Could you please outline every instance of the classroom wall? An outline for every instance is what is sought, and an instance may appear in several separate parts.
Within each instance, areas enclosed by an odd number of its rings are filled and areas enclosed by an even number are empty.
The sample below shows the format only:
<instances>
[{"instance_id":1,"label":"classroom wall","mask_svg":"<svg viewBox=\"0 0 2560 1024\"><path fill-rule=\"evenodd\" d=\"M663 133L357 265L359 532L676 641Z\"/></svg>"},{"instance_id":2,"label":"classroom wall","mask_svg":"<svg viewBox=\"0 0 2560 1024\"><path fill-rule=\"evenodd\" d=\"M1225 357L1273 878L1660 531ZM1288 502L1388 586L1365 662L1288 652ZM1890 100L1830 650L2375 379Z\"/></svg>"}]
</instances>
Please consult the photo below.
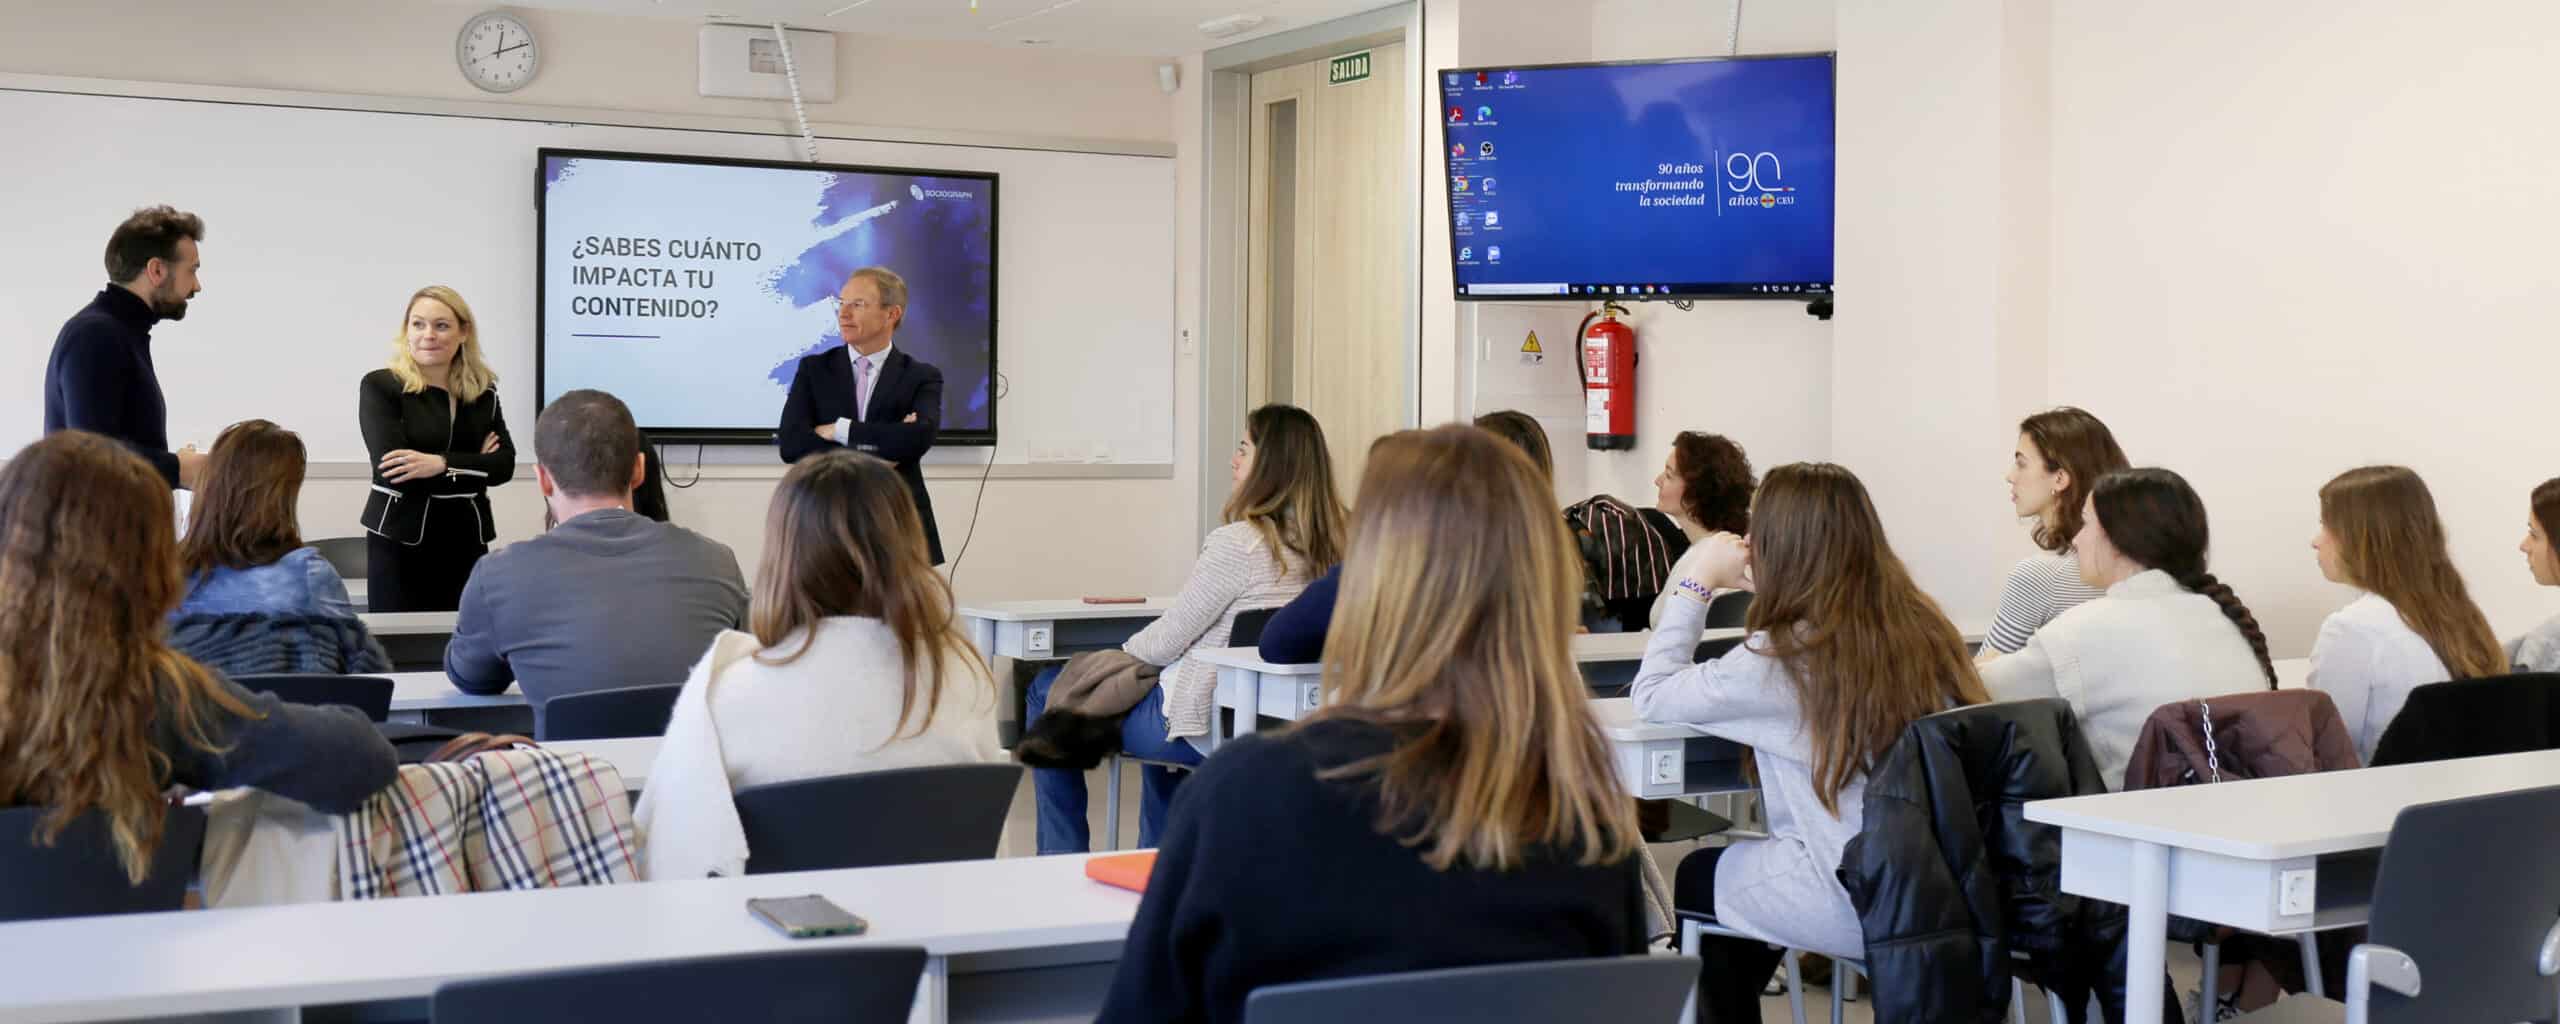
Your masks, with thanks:
<instances>
[{"instance_id":1,"label":"classroom wall","mask_svg":"<svg viewBox=\"0 0 2560 1024\"><path fill-rule=\"evenodd\" d=\"M662 115L760 118L784 131L789 102L706 99L695 96L695 21L522 11L548 48L540 79L515 94L495 98L465 84L451 62L453 32L482 5L427 6L287 0L240 0L210 15L204 5L167 0L34 1L0 5L0 72L559 107ZM1176 176L1196 193L1197 169L1190 158L1199 116L1191 74L1176 98L1157 90L1153 60L1087 56L1005 47L876 39L838 34L839 103L810 106L812 122L1116 141L1173 142L1188 132ZM963 601L1094 593L1164 593L1178 585L1193 556L1197 371L1187 354L1178 365L1173 475L1160 479L997 479L987 485L977 530L955 580ZM713 466L695 486L668 491L676 520L730 546L751 575L762 550L762 516L781 466ZM355 534L364 481L320 476L306 486L301 510L307 536ZM960 552L980 499L977 476L934 476L929 481L948 552ZM514 483L493 492L502 543L539 532L542 505L528 465ZM693 480L690 449L675 449L671 479ZM1196 266L1196 220L1186 220L1182 267ZM1186 299L1198 290L1187 268L1173 285ZM528 405L516 426L528 451L532 423ZM68 317L86 294L52 298ZM171 402L184 403L189 382L170 381ZM1196 330L1196 312L1183 305L1178 325Z\"/></svg>"},{"instance_id":2,"label":"classroom wall","mask_svg":"<svg viewBox=\"0 0 2560 1024\"><path fill-rule=\"evenodd\" d=\"M2137 463L2167 464L2193 480L2213 510L2214 564L2258 613L2279 654L2307 652L2321 618L2352 595L2320 579L2310 550L2319 486L2338 471L2369 462L2405 462L2425 475L2447 520L2459 565L2500 634L2511 634L2560 611L2560 593L2532 586L2517 545L2532 485L2560 473L2560 440L2549 415L2560 362L2551 326L2560 291L2545 249L2560 210L2560 130L2546 109L2555 84L2547 41L2560 37L2560 8L2533 2L2459 0L2420 6L2349 0L2317 7L2166 0L2142 4L2056 4L2052 22L2052 394L2104 415Z\"/></svg>"}]
</instances>

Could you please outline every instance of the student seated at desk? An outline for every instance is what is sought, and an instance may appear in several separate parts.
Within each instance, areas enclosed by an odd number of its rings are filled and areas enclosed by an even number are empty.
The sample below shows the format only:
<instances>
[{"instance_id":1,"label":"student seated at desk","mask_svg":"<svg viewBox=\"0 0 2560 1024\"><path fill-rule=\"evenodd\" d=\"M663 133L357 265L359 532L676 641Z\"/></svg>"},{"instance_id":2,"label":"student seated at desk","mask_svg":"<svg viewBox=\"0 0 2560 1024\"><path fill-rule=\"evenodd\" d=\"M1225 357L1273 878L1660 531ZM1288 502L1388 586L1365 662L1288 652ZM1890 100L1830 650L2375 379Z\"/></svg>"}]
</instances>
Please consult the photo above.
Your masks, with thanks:
<instances>
[{"instance_id":1,"label":"student seated at desk","mask_svg":"<svg viewBox=\"0 0 2560 1024\"><path fill-rule=\"evenodd\" d=\"M1639 953L1647 942L1639 837L1568 647L1576 622L1580 567L1539 476L1518 452L1469 427L1401 432L1373 450L1363 477L1321 709L1292 728L1229 742L1182 788L1099 1021L1241 1021L1247 995L1263 985L1480 964Z\"/></svg>"},{"instance_id":2,"label":"student seated at desk","mask_svg":"<svg viewBox=\"0 0 2560 1024\"><path fill-rule=\"evenodd\" d=\"M390 658L356 615L342 578L315 548L303 546L295 513L306 470L306 449L297 435L261 418L232 425L219 435L207 460L203 483L192 502L189 528L177 551L189 590L169 621L172 648L225 674L364 674L390 671Z\"/></svg>"},{"instance_id":3,"label":"student seated at desk","mask_svg":"<svg viewBox=\"0 0 2560 1024\"><path fill-rule=\"evenodd\" d=\"M633 494L645 475L640 435L625 403L602 391L578 389L559 396L543 409L535 427L539 485L557 526L538 537L514 543L480 560L465 587L444 662L447 674L463 692L497 695L516 683L536 706L555 696L596 690L679 683L716 634L744 623L749 599L735 557L727 547L687 529L651 520L632 511Z\"/></svg>"},{"instance_id":4,"label":"student seated at desk","mask_svg":"<svg viewBox=\"0 0 2560 1024\"><path fill-rule=\"evenodd\" d=\"M2074 545L2080 579L2105 595L2070 610L2039 629L2023 650L1984 665L1983 680L1996 700L2060 697L2070 701L2110 790L2119 789L2141 728L2152 712L2164 704L2276 686L2264 634L2240 598L2206 569L2209 529L2205 505L2183 478L2164 468L2118 470L2095 481Z\"/></svg>"},{"instance_id":5,"label":"student seated at desk","mask_svg":"<svg viewBox=\"0 0 2560 1024\"><path fill-rule=\"evenodd\" d=\"M2007 482L2015 516L2032 522L2031 539L2042 551L2018 562L2007 576L1995 619L1986 634L1978 658L1985 662L2023 649L2037 630L2072 608L2100 597L2102 591L2085 584L2074 545L2089 490L2102 475L2128 467L2128 460L2104 423L2085 410L2064 406L2031 415L2020 422Z\"/></svg>"},{"instance_id":6,"label":"student seated at desk","mask_svg":"<svg viewBox=\"0 0 2560 1024\"><path fill-rule=\"evenodd\" d=\"M1322 429L1308 413L1293 406L1274 404L1253 410L1231 462L1233 489L1224 509L1224 525L1208 534L1191 574L1169 609L1121 647L1143 664L1162 668L1158 684L1127 709L1120 728L1120 749L1134 757L1189 765L1202 760L1189 738L1207 735L1215 707L1216 670L1187 656L1193 650L1228 646L1238 611L1279 606L1304 589L1316 569L1338 562L1343 518ZM1054 768L1034 768L1039 853L1085 852L1090 843L1084 773ZM1179 780L1172 770L1150 764L1143 769L1139 845L1152 845ZM1035 677L1026 700L1026 721L1036 722L1047 708L1060 670L1053 666Z\"/></svg>"},{"instance_id":7,"label":"student seated at desk","mask_svg":"<svg viewBox=\"0 0 2560 1024\"><path fill-rule=\"evenodd\" d=\"M1960 632L1914 581L1893 551L1865 489L1849 471L1835 465L1800 463L1774 468L1759 484L1748 540L1727 532L1709 536L1650 641L1631 694L1646 721L1686 724L1752 748L1771 838L1700 850L1681 861L1674 886L1677 907L1766 940L1703 938L1700 1005L1706 1024L1758 1021L1760 989L1782 957L1770 944L1842 957L1864 956L1864 938L1851 898L1834 874L1845 847L1862 826L1866 770L1921 716L1987 699ZM1711 663L1692 662L1711 592L1755 588L1746 641Z\"/></svg>"},{"instance_id":8,"label":"student seated at desk","mask_svg":"<svg viewBox=\"0 0 2560 1024\"><path fill-rule=\"evenodd\" d=\"M2444 529L2428 488L2412 470L2396 466L2369 466L2343 472L2320 490L2320 525L2311 542L2324 578L2362 590L2364 594L2324 620L2311 652L2308 685L2332 696L2363 761L2370 764L2377 741L2416 687L2437 682L2505 674L2508 660L2452 561Z\"/></svg>"},{"instance_id":9,"label":"student seated at desk","mask_svg":"<svg viewBox=\"0 0 2560 1024\"><path fill-rule=\"evenodd\" d=\"M2518 548L2525 556L2534 581L2543 586L2560 586L2560 553L2555 553L2554 536L2560 534L2560 477L2543 482L2532 492L2528 518L2528 533ZM2560 616L2556 616L2535 629L2507 644L2507 653L2514 671L2560 671Z\"/></svg>"},{"instance_id":10,"label":"student seated at desk","mask_svg":"<svg viewBox=\"0 0 2560 1024\"><path fill-rule=\"evenodd\" d=\"M1338 590L1341 567L1335 564L1277 612L1266 623L1257 652L1264 660L1276 664L1310 664L1320 661ZM1479 416L1472 424L1522 449L1541 476L1552 481L1553 467L1551 450L1547 437L1535 419L1522 412L1505 410ZM1383 436L1371 444L1372 453L1387 439Z\"/></svg>"},{"instance_id":11,"label":"student seated at desk","mask_svg":"<svg viewBox=\"0 0 2560 1024\"><path fill-rule=\"evenodd\" d=\"M349 812L395 777L396 755L365 718L351 708L295 705L246 691L167 646L161 624L183 595L166 481L126 447L98 435L66 430L22 449L0 472L0 753L0 806L52 807L40 839L47 838L82 812L97 811L111 825L123 866L138 882L158 841L172 785L206 790L250 786L300 801L324 813Z\"/></svg>"},{"instance_id":12,"label":"student seated at desk","mask_svg":"<svg viewBox=\"0 0 2560 1024\"><path fill-rule=\"evenodd\" d=\"M1676 580L1695 574L1699 560L1707 555L1698 542L1715 533L1748 534L1751 500L1756 484L1748 456L1738 443L1719 435L1684 430L1676 436L1662 471L1655 478L1658 508L1669 514L1690 544L1673 564L1667 585L1654 601L1646 621L1657 627L1677 592Z\"/></svg>"},{"instance_id":13,"label":"student seated at desk","mask_svg":"<svg viewBox=\"0 0 2560 1024\"><path fill-rule=\"evenodd\" d=\"M655 880L743 874L751 855L732 801L737 788L867 771L1004 760L996 733L994 688L986 665L956 626L950 586L930 563L919 514L894 467L876 457L838 449L806 457L791 467L772 497L748 632L720 632L684 684L634 818L644 840L643 875Z\"/></svg>"}]
</instances>

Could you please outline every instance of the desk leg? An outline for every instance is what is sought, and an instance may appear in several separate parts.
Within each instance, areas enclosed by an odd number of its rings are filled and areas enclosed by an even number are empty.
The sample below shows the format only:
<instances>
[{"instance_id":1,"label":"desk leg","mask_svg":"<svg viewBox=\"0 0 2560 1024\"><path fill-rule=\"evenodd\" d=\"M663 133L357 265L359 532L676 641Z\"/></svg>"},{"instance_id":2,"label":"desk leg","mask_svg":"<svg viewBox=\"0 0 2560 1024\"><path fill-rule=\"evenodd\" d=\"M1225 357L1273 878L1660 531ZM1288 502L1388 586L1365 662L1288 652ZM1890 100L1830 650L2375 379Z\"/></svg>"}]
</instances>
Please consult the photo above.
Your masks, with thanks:
<instances>
[{"instance_id":1,"label":"desk leg","mask_svg":"<svg viewBox=\"0 0 2560 1024\"><path fill-rule=\"evenodd\" d=\"M2148 1024L2162 1020L2165 970L2165 932L2168 913L2168 847L2153 843L2135 842L2132 849L2131 894L2128 922L2128 959L2125 979L2126 1021Z\"/></svg>"},{"instance_id":2,"label":"desk leg","mask_svg":"<svg viewBox=\"0 0 2560 1024\"><path fill-rule=\"evenodd\" d=\"M991 619L969 618L965 620L970 641L976 648L991 669L996 659L996 623Z\"/></svg>"},{"instance_id":3,"label":"desk leg","mask_svg":"<svg viewBox=\"0 0 2560 1024\"><path fill-rule=\"evenodd\" d=\"M910 1024L947 1024L950 1015L949 998L949 962L945 956L928 956L918 986L916 997L908 1020Z\"/></svg>"},{"instance_id":4,"label":"desk leg","mask_svg":"<svg viewBox=\"0 0 2560 1024\"><path fill-rule=\"evenodd\" d=\"M1238 736L1254 734L1258 729L1259 710L1264 680L1262 673L1258 671L1240 672L1242 702L1244 706L1236 711L1233 733Z\"/></svg>"}]
</instances>

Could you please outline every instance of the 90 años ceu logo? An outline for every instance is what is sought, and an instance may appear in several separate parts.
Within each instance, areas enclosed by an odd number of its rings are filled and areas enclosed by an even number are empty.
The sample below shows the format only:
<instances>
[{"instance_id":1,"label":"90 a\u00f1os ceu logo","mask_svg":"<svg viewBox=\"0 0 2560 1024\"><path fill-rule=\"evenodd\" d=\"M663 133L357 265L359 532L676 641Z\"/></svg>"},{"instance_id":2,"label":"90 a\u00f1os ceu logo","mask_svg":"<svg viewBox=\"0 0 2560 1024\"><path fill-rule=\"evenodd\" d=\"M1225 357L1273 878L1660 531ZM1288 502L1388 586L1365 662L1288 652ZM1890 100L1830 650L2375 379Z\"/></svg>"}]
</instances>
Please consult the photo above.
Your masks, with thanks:
<instances>
[{"instance_id":1,"label":"90 a\u00f1os ceu logo","mask_svg":"<svg viewBox=\"0 0 2560 1024\"><path fill-rule=\"evenodd\" d=\"M1727 179L1726 186L1734 195L1727 197L1728 208L1758 208L1767 209L1795 204L1796 189L1783 183L1783 168L1777 155L1767 150L1754 154L1738 152L1728 155L1723 169Z\"/></svg>"}]
</instances>

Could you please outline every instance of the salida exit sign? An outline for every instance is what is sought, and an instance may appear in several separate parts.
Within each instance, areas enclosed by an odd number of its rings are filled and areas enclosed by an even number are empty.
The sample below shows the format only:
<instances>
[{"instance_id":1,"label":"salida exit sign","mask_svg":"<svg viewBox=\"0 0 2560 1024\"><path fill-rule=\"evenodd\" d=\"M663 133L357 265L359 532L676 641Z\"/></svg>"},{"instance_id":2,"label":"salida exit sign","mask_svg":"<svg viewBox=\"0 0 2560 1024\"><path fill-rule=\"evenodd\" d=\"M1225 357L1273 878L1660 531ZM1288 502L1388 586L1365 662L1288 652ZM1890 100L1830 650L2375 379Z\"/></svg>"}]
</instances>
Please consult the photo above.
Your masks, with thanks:
<instances>
[{"instance_id":1,"label":"salida exit sign","mask_svg":"<svg viewBox=\"0 0 2560 1024\"><path fill-rule=\"evenodd\" d=\"M1328 85L1336 86L1364 80L1370 77L1372 69L1372 51L1362 51L1331 58L1328 63Z\"/></svg>"}]
</instances>

